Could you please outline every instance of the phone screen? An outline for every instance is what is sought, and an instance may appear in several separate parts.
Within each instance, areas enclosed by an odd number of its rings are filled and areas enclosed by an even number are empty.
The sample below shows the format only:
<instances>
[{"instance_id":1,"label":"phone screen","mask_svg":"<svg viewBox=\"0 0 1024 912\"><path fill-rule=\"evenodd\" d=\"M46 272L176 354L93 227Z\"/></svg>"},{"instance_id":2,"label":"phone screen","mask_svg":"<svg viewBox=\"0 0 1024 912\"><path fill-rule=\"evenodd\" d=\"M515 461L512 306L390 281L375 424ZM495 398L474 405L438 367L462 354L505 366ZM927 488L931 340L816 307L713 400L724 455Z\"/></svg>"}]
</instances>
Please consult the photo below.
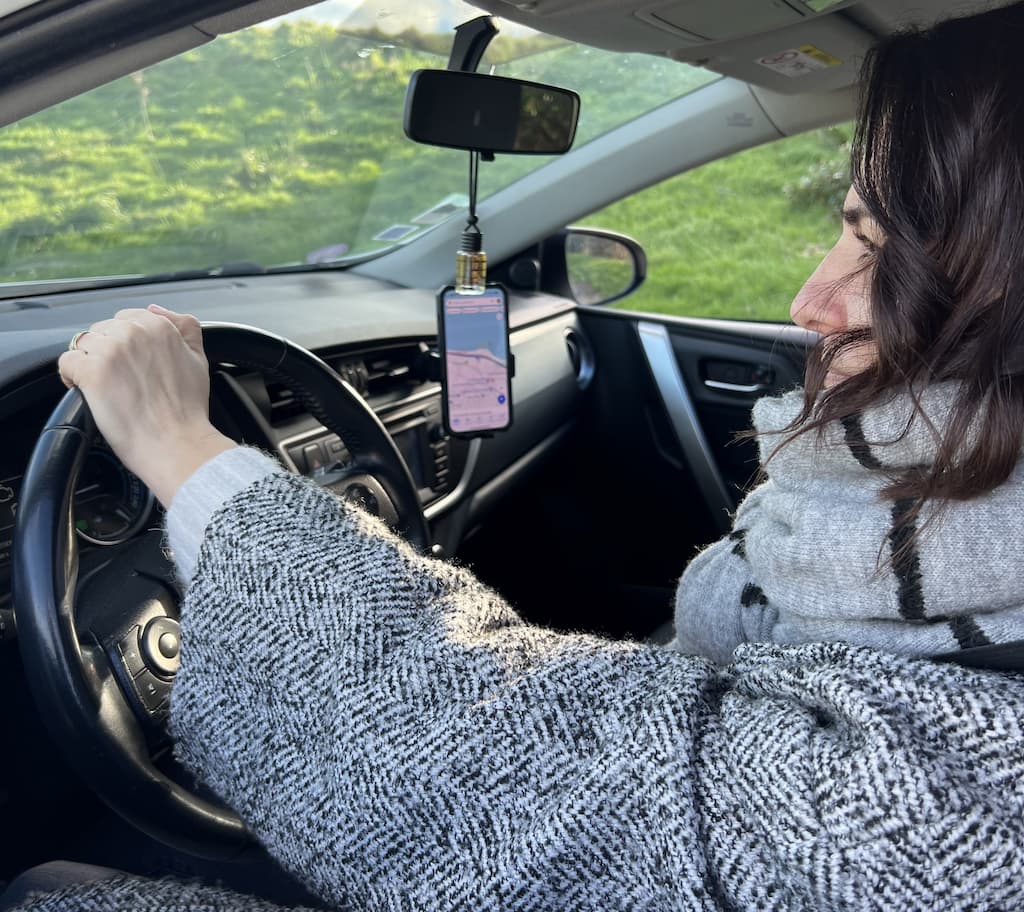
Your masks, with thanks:
<instances>
[{"instance_id":1,"label":"phone screen","mask_svg":"<svg viewBox=\"0 0 1024 912\"><path fill-rule=\"evenodd\" d=\"M444 375L444 412L446 428L453 434L470 434L506 429L511 425L511 402L507 297L501 286L488 286L482 294L460 294L448 287L440 296L441 341Z\"/></svg>"}]
</instances>

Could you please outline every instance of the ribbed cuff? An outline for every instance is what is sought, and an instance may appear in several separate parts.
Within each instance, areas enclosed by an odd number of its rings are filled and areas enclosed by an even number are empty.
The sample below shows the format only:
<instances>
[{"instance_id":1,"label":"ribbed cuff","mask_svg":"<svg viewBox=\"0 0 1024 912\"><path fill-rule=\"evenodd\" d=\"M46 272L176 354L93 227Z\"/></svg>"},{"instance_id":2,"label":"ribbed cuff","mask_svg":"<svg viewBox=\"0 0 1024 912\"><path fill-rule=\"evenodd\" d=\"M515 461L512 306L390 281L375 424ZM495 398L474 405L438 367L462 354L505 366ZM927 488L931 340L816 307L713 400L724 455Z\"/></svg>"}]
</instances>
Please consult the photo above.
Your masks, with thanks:
<instances>
[{"instance_id":1,"label":"ribbed cuff","mask_svg":"<svg viewBox=\"0 0 1024 912\"><path fill-rule=\"evenodd\" d=\"M166 530L168 544L172 552L179 577L187 585L194 575L199 552L205 532L214 513L236 494L265 477L286 471L278 462L256 449L245 447L236 447L225 451L205 463L188 478L175 495L166 515Z\"/></svg>"}]
</instances>

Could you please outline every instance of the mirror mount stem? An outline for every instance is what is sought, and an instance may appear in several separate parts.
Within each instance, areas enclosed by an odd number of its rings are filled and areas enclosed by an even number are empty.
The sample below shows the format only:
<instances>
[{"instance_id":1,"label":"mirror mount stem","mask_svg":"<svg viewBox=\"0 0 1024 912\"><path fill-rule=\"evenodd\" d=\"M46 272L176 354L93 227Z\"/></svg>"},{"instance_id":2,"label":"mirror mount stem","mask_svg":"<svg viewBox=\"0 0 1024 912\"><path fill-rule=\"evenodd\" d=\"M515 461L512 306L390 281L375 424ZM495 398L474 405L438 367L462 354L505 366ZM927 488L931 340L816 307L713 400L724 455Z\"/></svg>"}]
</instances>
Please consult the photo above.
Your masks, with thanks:
<instances>
[{"instance_id":1,"label":"mirror mount stem","mask_svg":"<svg viewBox=\"0 0 1024 912\"><path fill-rule=\"evenodd\" d=\"M476 72L482 57L490 43L499 31L492 16L484 15L463 23L455 27L455 37L446 69L467 72ZM490 152L480 152L479 156L483 161L494 162L494 154Z\"/></svg>"},{"instance_id":2,"label":"mirror mount stem","mask_svg":"<svg viewBox=\"0 0 1024 912\"><path fill-rule=\"evenodd\" d=\"M468 72L476 72L485 50L499 31L491 16L485 15L461 24L455 28L455 35L447 69Z\"/></svg>"}]
</instances>

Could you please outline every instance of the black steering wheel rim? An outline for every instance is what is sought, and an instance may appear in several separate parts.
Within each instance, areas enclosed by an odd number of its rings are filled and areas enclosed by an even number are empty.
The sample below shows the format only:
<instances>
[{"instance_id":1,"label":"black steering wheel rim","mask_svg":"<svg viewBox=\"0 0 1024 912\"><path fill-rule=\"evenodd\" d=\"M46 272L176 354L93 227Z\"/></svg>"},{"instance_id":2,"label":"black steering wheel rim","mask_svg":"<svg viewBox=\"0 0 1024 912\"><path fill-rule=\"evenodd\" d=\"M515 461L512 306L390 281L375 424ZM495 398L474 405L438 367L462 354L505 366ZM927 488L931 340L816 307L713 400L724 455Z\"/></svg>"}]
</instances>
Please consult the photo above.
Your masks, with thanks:
<instances>
[{"instance_id":1,"label":"black steering wheel rim","mask_svg":"<svg viewBox=\"0 0 1024 912\"><path fill-rule=\"evenodd\" d=\"M114 674L104 666L102 650L82 641L74 619L78 556L71 508L75 482L97 432L86 402L76 389L66 393L41 432L22 483L12 571L14 601L19 643L30 688L48 730L73 767L106 803L135 826L162 842L195 855L214 858L236 857L251 842L246 827L233 811L206 798L167 775L153 763L146 738ZM314 354L277 335L235 324L203 324L204 343L211 365L226 363L262 371L289 384L313 415L341 438L357 464L366 464L393 500L399 518L398 531L422 551L429 547L429 532L413 480L385 426L359 394Z\"/></svg>"}]
</instances>

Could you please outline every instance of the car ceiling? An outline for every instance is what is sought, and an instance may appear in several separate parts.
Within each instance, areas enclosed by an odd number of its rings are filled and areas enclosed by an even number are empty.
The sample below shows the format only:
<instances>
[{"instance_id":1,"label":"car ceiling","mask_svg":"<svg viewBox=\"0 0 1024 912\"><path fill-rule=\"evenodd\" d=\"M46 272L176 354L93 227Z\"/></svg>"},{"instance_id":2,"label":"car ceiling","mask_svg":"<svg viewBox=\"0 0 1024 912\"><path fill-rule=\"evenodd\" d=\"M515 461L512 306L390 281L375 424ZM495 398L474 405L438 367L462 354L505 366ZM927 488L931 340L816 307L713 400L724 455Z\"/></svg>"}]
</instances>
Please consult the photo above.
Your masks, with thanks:
<instances>
[{"instance_id":1,"label":"car ceiling","mask_svg":"<svg viewBox=\"0 0 1024 912\"><path fill-rule=\"evenodd\" d=\"M1001 5L1008 2L967 3L944 0L669 0L468 0L485 11L567 39L612 50L656 53L701 66L761 87L788 94L828 91L855 83L863 55L878 37L909 25L928 24L945 17Z\"/></svg>"},{"instance_id":2,"label":"car ceiling","mask_svg":"<svg viewBox=\"0 0 1024 912\"><path fill-rule=\"evenodd\" d=\"M854 84L863 53L877 37L910 23L926 23L945 15L963 15L973 6L946 0L653 0L469 0L483 11L577 42L615 50L654 53L697 64L773 92L791 95L826 92ZM118 77L207 42L214 37L310 4L308 0L259 0L243 4L235 0L175 0L171 4L147 0L0 0L0 126Z\"/></svg>"}]
</instances>

